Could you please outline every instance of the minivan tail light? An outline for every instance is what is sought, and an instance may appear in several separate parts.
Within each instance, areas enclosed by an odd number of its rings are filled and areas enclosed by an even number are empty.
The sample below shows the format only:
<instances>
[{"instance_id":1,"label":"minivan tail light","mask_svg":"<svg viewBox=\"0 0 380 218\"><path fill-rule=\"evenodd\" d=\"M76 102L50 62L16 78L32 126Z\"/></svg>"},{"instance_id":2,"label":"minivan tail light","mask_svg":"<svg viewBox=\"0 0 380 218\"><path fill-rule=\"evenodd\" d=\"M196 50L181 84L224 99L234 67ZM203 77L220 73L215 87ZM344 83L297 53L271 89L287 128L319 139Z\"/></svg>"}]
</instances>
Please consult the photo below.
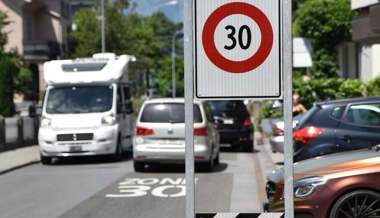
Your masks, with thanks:
<instances>
[{"instance_id":1,"label":"minivan tail light","mask_svg":"<svg viewBox=\"0 0 380 218\"><path fill-rule=\"evenodd\" d=\"M195 128L194 131L194 136L208 136L208 129L205 127L201 127L203 128Z\"/></svg>"},{"instance_id":2,"label":"minivan tail light","mask_svg":"<svg viewBox=\"0 0 380 218\"><path fill-rule=\"evenodd\" d=\"M139 136L145 136L154 135L154 133L153 129L144 127L137 127L136 130L136 135Z\"/></svg>"},{"instance_id":3,"label":"minivan tail light","mask_svg":"<svg viewBox=\"0 0 380 218\"><path fill-rule=\"evenodd\" d=\"M247 128L251 127L252 123L250 118L246 118L243 123L243 125L246 129Z\"/></svg>"},{"instance_id":4,"label":"minivan tail light","mask_svg":"<svg viewBox=\"0 0 380 218\"><path fill-rule=\"evenodd\" d=\"M316 138L322 133L322 129L321 128L310 126L312 127L308 127L304 128L298 130L293 133L293 139L296 141L302 142L302 143L306 144L310 142L312 140Z\"/></svg>"}]
</instances>

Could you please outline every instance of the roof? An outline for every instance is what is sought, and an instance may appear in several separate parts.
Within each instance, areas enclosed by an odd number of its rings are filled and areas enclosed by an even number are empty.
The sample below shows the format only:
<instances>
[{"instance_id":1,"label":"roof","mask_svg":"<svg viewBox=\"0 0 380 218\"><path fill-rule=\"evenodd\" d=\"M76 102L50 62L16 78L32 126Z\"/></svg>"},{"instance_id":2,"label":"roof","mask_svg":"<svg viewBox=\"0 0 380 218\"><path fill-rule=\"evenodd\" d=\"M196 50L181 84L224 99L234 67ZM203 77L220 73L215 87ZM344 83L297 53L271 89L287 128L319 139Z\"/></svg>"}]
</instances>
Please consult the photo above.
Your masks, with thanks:
<instances>
[{"instance_id":1,"label":"roof","mask_svg":"<svg viewBox=\"0 0 380 218\"><path fill-rule=\"evenodd\" d=\"M323 106L332 105L344 105L354 103L359 103L371 101L379 101L380 103L380 97L362 97L358 98L353 98L343 99L327 101L322 102L318 102L317 105Z\"/></svg>"},{"instance_id":2,"label":"roof","mask_svg":"<svg viewBox=\"0 0 380 218\"><path fill-rule=\"evenodd\" d=\"M67 84L92 83L108 82L111 83L120 80L124 75L126 71L128 63L135 60L134 56L125 55L117 56L111 53L101 53L93 55L94 56L90 58L80 58L72 60L57 60L46 62L44 65L44 77L46 84L50 85Z\"/></svg>"},{"instance_id":3,"label":"roof","mask_svg":"<svg viewBox=\"0 0 380 218\"><path fill-rule=\"evenodd\" d=\"M145 101L145 104L152 103L185 103L185 99L183 98L157 98L153 99L150 99ZM194 103L199 103L199 101L195 100L194 99Z\"/></svg>"}]
</instances>

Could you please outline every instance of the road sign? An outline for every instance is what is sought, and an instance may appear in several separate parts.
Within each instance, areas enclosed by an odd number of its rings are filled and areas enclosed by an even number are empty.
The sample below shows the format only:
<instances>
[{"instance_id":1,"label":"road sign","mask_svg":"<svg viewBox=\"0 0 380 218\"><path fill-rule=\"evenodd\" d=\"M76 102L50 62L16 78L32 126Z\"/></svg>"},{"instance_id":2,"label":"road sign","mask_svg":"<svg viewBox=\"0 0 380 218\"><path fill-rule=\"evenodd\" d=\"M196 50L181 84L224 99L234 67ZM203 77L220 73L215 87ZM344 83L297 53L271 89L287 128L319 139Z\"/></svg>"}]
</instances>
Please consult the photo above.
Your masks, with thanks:
<instances>
[{"instance_id":1,"label":"road sign","mask_svg":"<svg viewBox=\"0 0 380 218\"><path fill-rule=\"evenodd\" d=\"M281 15L280 0L247 0L235 1L227 0L215 1L195 0L195 50L195 96L200 99L237 98L280 98L282 94L281 89L282 82L281 73L282 68L280 42L281 44L281 30L280 32Z\"/></svg>"}]
</instances>

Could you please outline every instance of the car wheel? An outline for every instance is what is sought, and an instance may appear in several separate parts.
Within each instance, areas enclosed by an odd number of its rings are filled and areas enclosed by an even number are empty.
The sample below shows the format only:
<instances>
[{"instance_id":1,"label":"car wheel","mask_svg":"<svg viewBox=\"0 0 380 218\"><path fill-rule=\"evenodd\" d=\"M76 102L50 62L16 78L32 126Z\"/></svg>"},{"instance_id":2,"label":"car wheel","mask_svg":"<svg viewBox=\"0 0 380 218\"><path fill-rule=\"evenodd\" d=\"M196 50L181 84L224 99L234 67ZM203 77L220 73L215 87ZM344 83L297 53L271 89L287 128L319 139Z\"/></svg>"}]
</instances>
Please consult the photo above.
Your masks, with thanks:
<instances>
[{"instance_id":1,"label":"car wheel","mask_svg":"<svg viewBox=\"0 0 380 218\"><path fill-rule=\"evenodd\" d=\"M141 162L138 162L134 161L134 168L135 172L144 172L145 168L145 163Z\"/></svg>"},{"instance_id":2,"label":"car wheel","mask_svg":"<svg viewBox=\"0 0 380 218\"><path fill-rule=\"evenodd\" d=\"M251 142L249 143L248 143L244 145L243 146L241 150L243 151L241 152L246 152L250 153L253 152L253 143Z\"/></svg>"},{"instance_id":3,"label":"car wheel","mask_svg":"<svg viewBox=\"0 0 380 218\"><path fill-rule=\"evenodd\" d=\"M43 165L51 165L52 163L52 158L50 157L43 156L41 153L40 158L40 160Z\"/></svg>"},{"instance_id":4,"label":"car wheel","mask_svg":"<svg viewBox=\"0 0 380 218\"><path fill-rule=\"evenodd\" d=\"M376 192L367 190L359 190L346 194L338 199L332 208L330 214L330 218L363 218L380 217L380 194Z\"/></svg>"}]
</instances>

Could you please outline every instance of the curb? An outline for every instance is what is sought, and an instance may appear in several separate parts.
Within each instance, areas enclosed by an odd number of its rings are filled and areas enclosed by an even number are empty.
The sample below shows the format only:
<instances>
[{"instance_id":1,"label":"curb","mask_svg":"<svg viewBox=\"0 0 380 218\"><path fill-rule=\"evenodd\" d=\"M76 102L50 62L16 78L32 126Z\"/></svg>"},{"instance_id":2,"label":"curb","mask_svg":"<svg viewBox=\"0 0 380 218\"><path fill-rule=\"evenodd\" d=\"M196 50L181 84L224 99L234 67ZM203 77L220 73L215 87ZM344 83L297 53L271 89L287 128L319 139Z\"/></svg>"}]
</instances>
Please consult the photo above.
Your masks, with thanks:
<instances>
[{"instance_id":1,"label":"curb","mask_svg":"<svg viewBox=\"0 0 380 218\"><path fill-rule=\"evenodd\" d=\"M17 169L33 164L40 162L39 151L39 147L37 146L30 146L26 147L20 148L13 150L0 153L0 175L4 174Z\"/></svg>"},{"instance_id":2,"label":"curb","mask_svg":"<svg viewBox=\"0 0 380 218\"><path fill-rule=\"evenodd\" d=\"M40 160L35 160L22 164L12 167L11 167L8 169L6 169L2 171L0 171L0 175L2 175L18 169L31 165L35 164L40 162Z\"/></svg>"}]
</instances>

